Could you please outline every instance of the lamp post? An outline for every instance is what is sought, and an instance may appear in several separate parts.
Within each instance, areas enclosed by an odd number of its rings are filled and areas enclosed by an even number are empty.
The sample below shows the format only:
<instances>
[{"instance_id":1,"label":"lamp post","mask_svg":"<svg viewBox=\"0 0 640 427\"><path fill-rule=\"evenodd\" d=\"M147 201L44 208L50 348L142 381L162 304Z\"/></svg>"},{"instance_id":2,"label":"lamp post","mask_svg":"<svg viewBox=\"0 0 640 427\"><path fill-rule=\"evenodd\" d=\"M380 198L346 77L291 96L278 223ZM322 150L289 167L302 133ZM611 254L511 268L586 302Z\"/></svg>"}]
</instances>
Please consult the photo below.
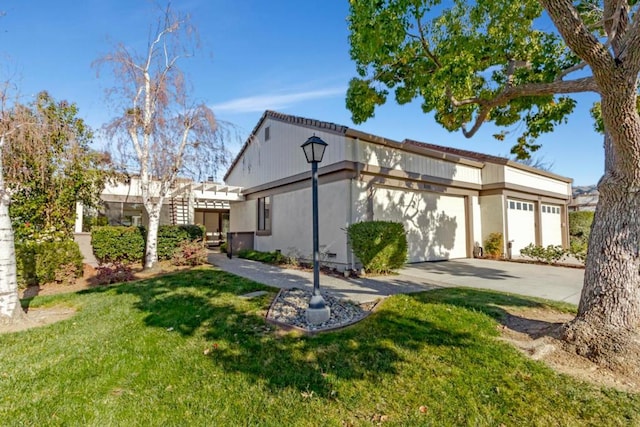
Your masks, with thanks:
<instances>
[{"instance_id":1,"label":"lamp post","mask_svg":"<svg viewBox=\"0 0 640 427\"><path fill-rule=\"evenodd\" d=\"M318 194L318 163L322 161L325 149L327 145L322 139L314 135L307 140L301 147L303 149L307 162L312 164L312 206L313 228L313 293L307 311L307 321L312 324L320 324L330 319L330 309L325 303L319 289L319 259Z\"/></svg>"}]
</instances>

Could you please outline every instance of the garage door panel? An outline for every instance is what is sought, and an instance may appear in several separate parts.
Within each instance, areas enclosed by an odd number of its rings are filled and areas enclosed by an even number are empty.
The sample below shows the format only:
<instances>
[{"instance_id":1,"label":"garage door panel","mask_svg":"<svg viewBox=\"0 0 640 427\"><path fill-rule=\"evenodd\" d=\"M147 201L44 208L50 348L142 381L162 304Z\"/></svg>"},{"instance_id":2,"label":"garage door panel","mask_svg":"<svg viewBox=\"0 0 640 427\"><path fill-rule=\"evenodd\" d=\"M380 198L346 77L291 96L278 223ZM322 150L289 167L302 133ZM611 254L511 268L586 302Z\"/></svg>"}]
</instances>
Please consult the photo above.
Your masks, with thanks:
<instances>
[{"instance_id":1,"label":"garage door panel","mask_svg":"<svg viewBox=\"0 0 640 427\"><path fill-rule=\"evenodd\" d=\"M435 193L376 188L374 192L373 203L374 219L399 222L403 224L407 235L408 249L408 262L415 262L439 260L466 257L466 215L464 197L447 196Z\"/></svg>"},{"instance_id":2,"label":"garage door panel","mask_svg":"<svg viewBox=\"0 0 640 427\"><path fill-rule=\"evenodd\" d=\"M549 245L562 245L562 229L561 210L561 206L555 205L542 204L541 209L542 239L542 245L545 247Z\"/></svg>"},{"instance_id":3,"label":"garage door panel","mask_svg":"<svg viewBox=\"0 0 640 427\"><path fill-rule=\"evenodd\" d=\"M531 244L536 242L535 219L534 203L520 200L508 199L508 238L512 245L511 250L512 256L520 256L520 250Z\"/></svg>"}]
</instances>

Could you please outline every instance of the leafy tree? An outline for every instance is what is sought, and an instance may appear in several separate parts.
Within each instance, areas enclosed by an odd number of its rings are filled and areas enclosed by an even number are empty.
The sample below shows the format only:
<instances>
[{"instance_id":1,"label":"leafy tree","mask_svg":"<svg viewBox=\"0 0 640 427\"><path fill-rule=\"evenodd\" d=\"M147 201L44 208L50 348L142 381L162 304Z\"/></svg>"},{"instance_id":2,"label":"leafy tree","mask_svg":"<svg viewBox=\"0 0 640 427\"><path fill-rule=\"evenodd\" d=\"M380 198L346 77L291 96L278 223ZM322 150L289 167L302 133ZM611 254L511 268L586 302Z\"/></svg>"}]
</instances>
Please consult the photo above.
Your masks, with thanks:
<instances>
[{"instance_id":1,"label":"leafy tree","mask_svg":"<svg viewBox=\"0 0 640 427\"><path fill-rule=\"evenodd\" d=\"M5 157L7 161L7 180L14 189L10 212L17 239L27 239L53 233L68 238L72 236L76 212L76 201L88 207L97 206L105 182L112 174L108 168L110 164L108 155L92 150L89 146L93 136L91 129L79 118L77 106L66 101L55 101L47 92L40 92L31 105L14 105L14 111L19 109L29 123L29 129L12 139L6 148ZM26 180L22 170L33 170Z\"/></svg>"},{"instance_id":2,"label":"leafy tree","mask_svg":"<svg viewBox=\"0 0 640 427\"><path fill-rule=\"evenodd\" d=\"M640 215L640 119L637 108L640 61L640 19L638 2L618 0L521 0L489 0L441 2L437 0L375 0L371 1L351 1L349 18L351 51L359 77L351 80L346 101L356 123L373 116L376 106L384 103L393 89L397 103L405 103L420 98L424 112L434 112L436 121L450 131L460 130L469 138L487 121L504 128L519 122L525 126L511 152L523 159L538 148L535 138L565 121L576 103L571 94L593 92L600 95L600 112L605 133L605 173L598 185L600 195L589 244L584 286L577 318L564 327L563 337L575 344L577 352L611 364L633 346L640 321ZM556 27L544 24L549 18ZM495 136L502 139L504 132Z\"/></svg>"},{"instance_id":3,"label":"leafy tree","mask_svg":"<svg viewBox=\"0 0 640 427\"><path fill-rule=\"evenodd\" d=\"M142 200L149 219L145 255L145 269L155 268L158 260L157 247L157 236L161 209L180 173L189 173L206 164L215 167L226 162L227 154L224 145L225 130L216 119L212 111L203 103L195 103L190 93L185 75L178 66L179 61L192 55L195 44L195 30L189 21L189 17L173 12L168 6L162 15L145 51L139 54L126 45L120 45L97 63L111 66L118 84L110 92L110 99L121 114L108 124L107 131L118 144L123 169L135 168L140 177Z\"/></svg>"},{"instance_id":4,"label":"leafy tree","mask_svg":"<svg viewBox=\"0 0 640 427\"><path fill-rule=\"evenodd\" d=\"M18 298L13 223L19 231L17 235L22 239L56 228L57 237L69 238L75 216L75 203L79 200L87 204L95 203L109 173L103 168L105 159L88 148L91 132L77 116L77 107L64 101L57 102L45 92L38 94L34 102L26 105L8 97L9 86L7 83L0 91L0 194L0 322L14 322L24 317Z\"/></svg>"}]
</instances>

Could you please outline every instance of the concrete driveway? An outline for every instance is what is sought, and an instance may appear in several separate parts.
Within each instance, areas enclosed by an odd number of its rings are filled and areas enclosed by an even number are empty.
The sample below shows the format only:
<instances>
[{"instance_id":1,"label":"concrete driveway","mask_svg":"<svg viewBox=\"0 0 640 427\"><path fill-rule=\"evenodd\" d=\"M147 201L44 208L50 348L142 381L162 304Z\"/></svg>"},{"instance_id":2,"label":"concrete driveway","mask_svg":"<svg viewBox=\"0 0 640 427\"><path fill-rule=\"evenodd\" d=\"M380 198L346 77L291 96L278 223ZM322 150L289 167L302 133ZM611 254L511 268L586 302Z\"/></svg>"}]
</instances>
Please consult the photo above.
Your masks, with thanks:
<instances>
[{"instance_id":1,"label":"concrete driveway","mask_svg":"<svg viewBox=\"0 0 640 427\"><path fill-rule=\"evenodd\" d=\"M454 287L459 286L500 291L578 304L583 285L584 269L580 268L564 267L478 259L461 259L448 261L411 264L401 270L400 274L404 280L410 281L417 280L423 280L435 285L446 287Z\"/></svg>"},{"instance_id":2,"label":"concrete driveway","mask_svg":"<svg viewBox=\"0 0 640 427\"><path fill-rule=\"evenodd\" d=\"M339 297L359 302L368 302L394 294L418 292L441 287L465 287L494 290L527 296L531 296L578 304L580 296L584 273L583 269L476 259L461 259L439 262L430 262L411 264L400 270L398 275L346 279L334 276L322 275L320 280L321 288ZM308 271L289 269L237 258L228 259L225 254L210 253L209 261L223 270L267 285L283 288L301 288L312 289L312 274Z\"/></svg>"}]
</instances>

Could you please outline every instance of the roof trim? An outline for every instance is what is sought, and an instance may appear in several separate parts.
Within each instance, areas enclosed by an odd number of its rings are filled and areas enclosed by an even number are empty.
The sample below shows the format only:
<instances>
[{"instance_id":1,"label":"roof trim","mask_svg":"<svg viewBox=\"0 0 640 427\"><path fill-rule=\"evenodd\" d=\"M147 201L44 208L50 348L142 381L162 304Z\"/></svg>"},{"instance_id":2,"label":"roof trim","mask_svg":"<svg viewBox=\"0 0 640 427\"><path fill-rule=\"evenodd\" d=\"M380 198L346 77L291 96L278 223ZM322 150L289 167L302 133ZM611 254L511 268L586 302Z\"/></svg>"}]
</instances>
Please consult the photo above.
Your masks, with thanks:
<instances>
[{"instance_id":1,"label":"roof trim","mask_svg":"<svg viewBox=\"0 0 640 427\"><path fill-rule=\"evenodd\" d=\"M571 184L573 183L573 179L535 168L502 157L471 151L406 139L400 142L364 132L334 123L281 113L267 109L261 117L230 166L223 178L225 182L250 144L256 136L259 129L267 118L306 127L359 139L376 144L392 147L404 151L427 155L427 156L481 168L487 163L499 164L512 167Z\"/></svg>"}]
</instances>

